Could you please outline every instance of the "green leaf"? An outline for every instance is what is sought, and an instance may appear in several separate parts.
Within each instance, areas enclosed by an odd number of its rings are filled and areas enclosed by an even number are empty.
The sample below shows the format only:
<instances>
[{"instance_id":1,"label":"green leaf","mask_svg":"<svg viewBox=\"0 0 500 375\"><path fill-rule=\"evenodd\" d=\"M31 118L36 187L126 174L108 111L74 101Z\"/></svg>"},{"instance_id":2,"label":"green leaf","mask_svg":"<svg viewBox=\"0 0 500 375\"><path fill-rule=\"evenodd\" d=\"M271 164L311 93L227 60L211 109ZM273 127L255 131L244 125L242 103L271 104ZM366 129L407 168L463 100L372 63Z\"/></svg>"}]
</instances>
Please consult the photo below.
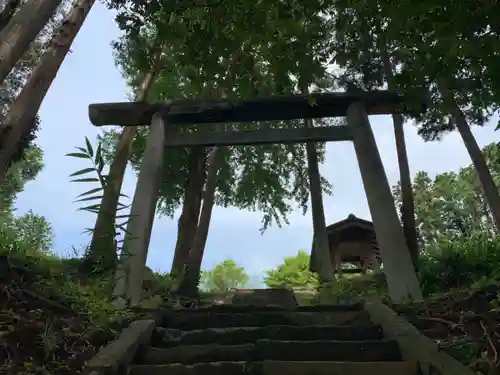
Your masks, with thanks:
<instances>
[{"instance_id":1,"label":"green leaf","mask_svg":"<svg viewBox=\"0 0 500 375\"><path fill-rule=\"evenodd\" d=\"M88 201L95 200L97 199L102 200L103 195L98 195L100 196L93 196L79 199L74 202L83 202Z\"/></svg>"},{"instance_id":2,"label":"green leaf","mask_svg":"<svg viewBox=\"0 0 500 375\"><path fill-rule=\"evenodd\" d=\"M98 211L100 207L100 204L97 204L93 205L87 206L79 208L78 207L78 211L81 211L86 210L84 211L96 210Z\"/></svg>"},{"instance_id":3,"label":"green leaf","mask_svg":"<svg viewBox=\"0 0 500 375\"><path fill-rule=\"evenodd\" d=\"M88 195L93 194L95 193L103 190L102 187L97 187L99 188L95 188L83 193L80 194L76 197L78 198Z\"/></svg>"},{"instance_id":4,"label":"green leaf","mask_svg":"<svg viewBox=\"0 0 500 375\"><path fill-rule=\"evenodd\" d=\"M69 153L64 156L76 157L74 158L90 159L89 155L85 153Z\"/></svg>"},{"instance_id":5,"label":"green leaf","mask_svg":"<svg viewBox=\"0 0 500 375\"><path fill-rule=\"evenodd\" d=\"M103 143L99 142L96 152L94 162L97 166L98 165L103 162L102 155L102 144Z\"/></svg>"},{"instance_id":6,"label":"green leaf","mask_svg":"<svg viewBox=\"0 0 500 375\"><path fill-rule=\"evenodd\" d=\"M92 146L88 138L86 136L85 139L88 155L89 153L90 158L93 158L94 156L94 151Z\"/></svg>"},{"instance_id":7,"label":"green leaf","mask_svg":"<svg viewBox=\"0 0 500 375\"><path fill-rule=\"evenodd\" d=\"M80 178L82 179L78 179L70 180L70 182L99 182L99 179L97 178Z\"/></svg>"},{"instance_id":8,"label":"green leaf","mask_svg":"<svg viewBox=\"0 0 500 375\"><path fill-rule=\"evenodd\" d=\"M93 168L86 168L81 170L80 170L73 173L68 176L71 177L72 177L85 174L91 172L95 172L95 169Z\"/></svg>"}]
</instances>

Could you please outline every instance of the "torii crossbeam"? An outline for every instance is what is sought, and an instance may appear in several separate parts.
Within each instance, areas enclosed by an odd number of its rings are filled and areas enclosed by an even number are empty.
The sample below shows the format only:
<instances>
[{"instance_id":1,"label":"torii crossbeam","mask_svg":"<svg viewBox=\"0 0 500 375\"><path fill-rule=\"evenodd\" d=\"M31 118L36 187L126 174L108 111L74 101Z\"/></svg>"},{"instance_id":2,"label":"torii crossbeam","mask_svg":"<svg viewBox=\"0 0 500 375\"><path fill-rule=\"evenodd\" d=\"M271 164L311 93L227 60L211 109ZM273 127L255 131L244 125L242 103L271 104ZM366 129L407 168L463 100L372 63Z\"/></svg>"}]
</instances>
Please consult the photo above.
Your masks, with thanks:
<instances>
[{"instance_id":1,"label":"torii crossbeam","mask_svg":"<svg viewBox=\"0 0 500 375\"><path fill-rule=\"evenodd\" d=\"M405 105L415 99L404 94L390 91L371 92L319 93L238 100L174 100L154 103L136 102L93 104L89 105L89 115L92 125L151 126L144 153L123 246L127 249L127 263L134 257L144 257L147 252L158 195L158 188L162 172L166 147L220 146L277 143L338 141L349 140L353 142L373 222L381 250L390 295L393 300L399 301L409 296L416 299L422 298L419 283L413 270L412 262L394 202L390 187L371 127L368 116L398 113L411 113L413 108ZM266 129L243 131L210 132L202 131L189 132L177 131L177 125L264 122L319 118L325 117L347 117L347 126ZM308 160L314 232L317 236L318 260L320 264L325 265L330 263L317 160ZM143 268L131 269L128 279L139 291L140 285L131 281L140 279ZM417 111L424 111L426 106L422 105ZM135 290L132 295L141 295Z\"/></svg>"},{"instance_id":2,"label":"torii crossbeam","mask_svg":"<svg viewBox=\"0 0 500 375\"><path fill-rule=\"evenodd\" d=\"M125 102L94 104L89 105L89 117L92 124L96 126L113 125L129 126L150 125L153 113L162 113L168 125L223 123L232 123L333 117L345 117L349 106L356 102L363 102L368 115L379 115L410 111L404 104L408 100L404 94L391 91L374 91L368 92L312 93L308 95L297 95L262 97L240 100L172 100L151 103L143 102Z\"/></svg>"}]
</instances>

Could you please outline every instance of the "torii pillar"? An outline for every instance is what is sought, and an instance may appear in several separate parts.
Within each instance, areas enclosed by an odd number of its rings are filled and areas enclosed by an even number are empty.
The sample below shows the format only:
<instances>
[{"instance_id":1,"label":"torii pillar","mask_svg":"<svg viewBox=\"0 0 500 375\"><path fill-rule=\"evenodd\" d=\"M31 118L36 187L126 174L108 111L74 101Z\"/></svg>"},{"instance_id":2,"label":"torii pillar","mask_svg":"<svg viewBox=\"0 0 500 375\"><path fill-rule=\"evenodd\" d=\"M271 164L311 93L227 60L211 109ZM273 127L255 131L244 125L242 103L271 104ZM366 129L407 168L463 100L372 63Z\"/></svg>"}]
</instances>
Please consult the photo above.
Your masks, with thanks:
<instances>
[{"instance_id":1,"label":"torii pillar","mask_svg":"<svg viewBox=\"0 0 500 375\"><path fill-rule=\"evenodd\" d=\"M354 146L369 207L381 252L390 298L395 302L409 298L416 300L422 299L422 295L419 283L399 219L390 187L364 104L359 101L349 106L347 113L347 121L352 130Z\"/></svg>"}]
</instances>

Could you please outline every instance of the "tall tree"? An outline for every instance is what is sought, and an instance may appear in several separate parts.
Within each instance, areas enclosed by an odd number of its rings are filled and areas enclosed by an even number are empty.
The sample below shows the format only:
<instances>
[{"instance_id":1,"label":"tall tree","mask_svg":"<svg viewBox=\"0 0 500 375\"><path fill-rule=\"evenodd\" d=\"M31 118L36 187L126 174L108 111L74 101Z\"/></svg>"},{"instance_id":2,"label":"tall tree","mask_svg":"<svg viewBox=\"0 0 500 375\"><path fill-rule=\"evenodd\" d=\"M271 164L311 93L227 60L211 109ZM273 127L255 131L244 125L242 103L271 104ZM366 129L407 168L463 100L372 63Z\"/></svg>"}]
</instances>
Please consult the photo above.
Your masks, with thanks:
<instances>
[{"instance_id":1,"label":"tall tree","mask_svg":"<svg viewBox=\"0 0 500 375\"><path fill-rule=\"evenodd\" d=\"M68 15L52 39L50 45L44 53L37 66L33 71L29 79L17 98L11 105L9 109L9 115L5 121L3 130L7 132L5 139L2 139L2 147L0 150L0 182L4 179L5 172L12 156L18 147L24 135L31 131L34 126L34 120L43 100L74 40L95 1L96 0L76 0Z\"/></svg>"},{"instance_id":2,"label":"tall tree","mask_svg":"<svg viewBox=\"0 0 500 375\"><path fill-rule=\"evenodd\" d=\"M31 73L38 63L41 56L46 49L46 39L51 36L63 16L66 7L60 6L50 21L34 41L30 44L30 48L24 53L22 57L16 64L13 69L0 86L0 150L8 134L8 128L6 125L6 121L9 111L11 105L27 81ZM24 153L33 145L40 122L37 115L32 121L31 130L23 135L13 154L8 163L7 167L14 163L23 159ZM5 5L2 15L6 21L9 16L13 15L13 11L18 10L13 7L18 3L15 1L11 1Z\"/></svg>"},{"instance_id":3,"label":"tall tree","mask_svg":"<svg viewBox=\"0 0 500 375\"><path fill-rule=\"evenodd\" d=\"M178 220L178 234L171 269L171 274L180 276L189 259L190 249L198 227L203 191L203 185L205 181L205 150L201 147L191 148L187 168L188 168L184 195L184 201L181 214Z\"/></svg>"},{"instance_id":4,"label":"tall tree","mask_svg":"<svg viewBox=\"0 0 500 375\"><path fill-rule=\"evenodd\" d=\"M441 243L457 238L468 238L473 235L481 233L495 234L495 225L481 189L481 185L473 164L456 171L437 174L433 180L423 171L418 172L413 180L417 225L419 233L420 244L424 251L431 252L436 251ZM498 162L500 150L497 144L493 143L483 148L483 152L490 167L495 183L500 183L500 168ZM401 194L400 185L395 185L393 191L396 201L401 205Z\"/></svg>"},{"instance_id":5,"label":"tall tree","mask_svg":"<svg viewBox=\"0 0 500 375\"><path fill-rule=\"evenodd\" d=\"M217 184L218 173L221 160L221 151L220 147L214 147L209 154L207 163L208 167L206 182L203 194L203 202L199 219L196 231L193 239L190 245L188 262L187 263L187 272L178 291L185 294L192 294L196 293L199 278L201 270L201 265L208 235Z\"/></svg>"},{"instance_id":6,"label":"tall tree","mask_svg":"<svg viewBox=\"0 0 500 375\"><path fill-rule=\"evenodd\" d=\"M115 235L115 223L121 189L125 172L131 152L133 141L137 131L137 127L124 127L116 146L116 151L110 166L107 183L103 192L103 196L94 228L88 256L86 259L86 267L91 268L97 264L102 269L114 269L117 261ZM135 101L145 101L159 69L159 62L164 48L160 48L153 60L149 69L145 74L136 92Z\"/></svg>"},{"instance_id":7,"label":"tall tree","mask_svg":"<svg viewBox=\"0 0 500 375\"><path fill-rule=\"evenodd\" d=\"M50 20L63 0L29 0L22 5L17 12L12 11L20 3L12 1L7 4L2 15L3 21L10 19L5 26L0 25L0 55L2 58L0 61L0 84L1 84L17 62L28 49L31 42L33 42L37 36Z\"/></svg>"},{"instance_id":8,"label":"tall tree","mask_svg":"<svg viewBox=\"0 0 500 375\"><path fill-rule=\"evenodd\" d=\"M477 171L482 188L491 210L498 230L500 230L500 195L470 128L472 124L482 126L487 122L498 105L499 81L492 76L490 70L492 66L498 67L497 59L490 56L498 56L497 48L499 35L496 25L482 8L469 19L462 9L445 8L439 11L432 7L420 7L411 10L411 2L398 4L398 17L394 18L396 10L394 6L385 1L379 3L362 11L366 14L377 7L376 13L379 21L386 21L385 34L399 47L394 51L400 56L401 70L396 76L396 80L402 89L427 91L429 99L429 110L424 114L416 116L419 126L419 133L427 140L432 140L449 131L457 130L461 136ZM404 23L404 32L401 32L401 9L412 15ZM492 11L499 6L485 1L484 8ZM445 19L454 19L453 25L446 21L446 27L439 26ZM458 18L464 20L464 26L457 22Z\"/></svg>"},{"instance_id":9,"label":"tall tree","mask_svg":"<svg viewBox=\"0 0 500 375\"><path fill-rule=\"evenodd\" d=\"M9 0L4 4L3 8L0 8L0 31L4 29L10 21L12 18L15 12L21 4L21 0Z\"/></svg>"}]
</instances>

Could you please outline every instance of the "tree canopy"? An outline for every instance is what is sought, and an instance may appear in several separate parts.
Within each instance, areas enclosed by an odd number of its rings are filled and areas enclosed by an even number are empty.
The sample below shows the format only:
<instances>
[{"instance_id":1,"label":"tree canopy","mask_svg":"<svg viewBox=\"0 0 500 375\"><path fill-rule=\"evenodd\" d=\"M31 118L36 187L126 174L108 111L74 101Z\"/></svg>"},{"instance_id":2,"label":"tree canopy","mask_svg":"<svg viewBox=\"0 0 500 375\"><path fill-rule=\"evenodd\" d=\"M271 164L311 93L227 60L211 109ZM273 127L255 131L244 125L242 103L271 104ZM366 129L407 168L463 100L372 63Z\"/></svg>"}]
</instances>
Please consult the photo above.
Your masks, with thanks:
<instances>
[{"instance_id":1,"label":"tree canopy","mask_svg":"<svg viewBox=\"0 0 500 375\"><path fill-rule=\"evenodd\" d=\"M448 242L455 238L468 237L482 233L495 234L495 226L483 194L474 166L470 165L455 172L448 172L437 174L433 179L424 171L418 171L414 178L413 184L417 225L421 247L426 251L433 251L438 248L444 243ZM483 148L483 153L487 161L496 184L500 183L500 146L496 143L491 143ZM397 204L401 205L400 187L397 185L392 188Z\"/></svg>"},{"instance_id":2,"label":"tree canopy","mask_svg":"<svg viewBox=\"0 0 500 375\"><path fill-rule=\"evenodd\" d=\"M316 275L309 270L310 255L300 249L295 257L285 257L284 262L274 269L267 271L264 278L264 282L268 288L287 287L313 287L317 286L318 282Z\"/></svg>"},{"instance_id":3,"label":"tree canopy","mask_svg":"<svg viewBox=\"0 0 500 375\"><path fill-rule=\"evenodd\" d=\"M238 266L234 260L226 259L221 263L216 265L213 269L202 271L200 283L200 288L205 291L217 293L218 292L223 293L228 291L233 288L245 288L249 280L249 278L243 267Z\"/></svg>"},{"instance_id":4,"label":"tree canopy","mask_svg":"<svg viewBox=\"0 0 500 375\"><path fill-rule=\"evenodd\" d=\"M268 6L255 8L255 4L237 1L218 6L194 6L186 8L179 3L176 11L167 6L154 5L146 9L139 6L120 10L116 21L125 34L114 45L118 62L131 88L136 88L150 67L152 59L161 51L161 72L152 87L150 97L156 99L216 96L230 98L236 97L243 98L261 94L295 92L298 88L297 76L308 74L307 82L315 83L318 90L330 87L327 69L330 42L326 32L333 26L317 15L315 10L298 2L287 5L272 2ZM295 201L306 213L309 190L306 167L305 144L249 147L228 147L223 149L216 195L216 204L263 212L263 230L272 223L285 223ZM187 167L188 149L169 149L165 159L165 168L159 208L161 214L171 215L182 200L188 171ZM137 170L142 159L148 129L141 129L134 142L131 160L133 167ZM246 129L258 126L281 127L303 127L302 121L278 122L264 124L241 124L238 129ZM116 132L108 132L104 137L107 155L111 155L118 139ZM331 194L331 185L322 178L324 193ZM324 145L318 145L319 163L324 160ZM311 18L311 25L301 25L305 11ZM300 68L294 63L299 58L303 61ZM182 131L197 131L195 126ZM322 121L323 124L336 125L331 121ZM225 128L235 128L236 125L228 124ZM301 43L293 42L300 37Z\"/></svg>"}]
</instances>

